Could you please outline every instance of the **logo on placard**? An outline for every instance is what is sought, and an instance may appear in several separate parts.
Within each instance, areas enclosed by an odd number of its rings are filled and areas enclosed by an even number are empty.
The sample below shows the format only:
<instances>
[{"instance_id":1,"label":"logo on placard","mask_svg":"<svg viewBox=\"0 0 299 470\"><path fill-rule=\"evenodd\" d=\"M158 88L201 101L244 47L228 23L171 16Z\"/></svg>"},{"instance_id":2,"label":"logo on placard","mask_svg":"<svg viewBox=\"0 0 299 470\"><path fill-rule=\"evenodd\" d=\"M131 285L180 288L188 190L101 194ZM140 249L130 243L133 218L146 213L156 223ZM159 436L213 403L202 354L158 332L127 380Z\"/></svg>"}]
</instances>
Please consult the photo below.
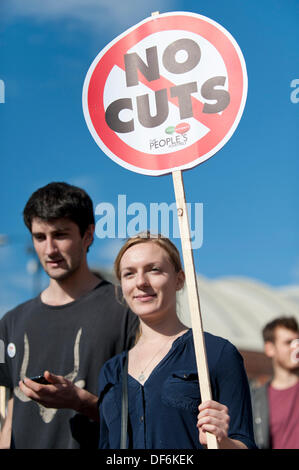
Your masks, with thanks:
<instances>
[{"instance_id":1,"label":"logo on placard","mask_svg":"<svg viewBox=\"0 0 299 470\"><path fill-rule=\"evenodd\" d=\"M175 147L187 145L188 141L187 133L190 129L190 124L186 123L181 123L174 126L169 126L163 131L167 136L158 137L154 139L149 140L149 146L150 150L167 148L168 149L174 149Z\"/></svg>"}]
</instances>

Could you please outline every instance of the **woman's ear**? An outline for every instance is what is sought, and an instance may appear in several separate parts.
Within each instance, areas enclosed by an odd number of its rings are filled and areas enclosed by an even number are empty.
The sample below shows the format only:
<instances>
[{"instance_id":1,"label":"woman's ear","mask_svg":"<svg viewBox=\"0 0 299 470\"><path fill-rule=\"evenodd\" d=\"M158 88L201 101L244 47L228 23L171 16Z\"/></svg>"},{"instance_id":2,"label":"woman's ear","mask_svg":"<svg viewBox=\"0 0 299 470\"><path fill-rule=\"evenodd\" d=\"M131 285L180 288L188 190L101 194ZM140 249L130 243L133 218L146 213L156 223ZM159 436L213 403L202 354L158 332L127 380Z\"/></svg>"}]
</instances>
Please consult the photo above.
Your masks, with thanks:
<instances>
[{"instance_id":1,"label":"woman's ear","mask_svg":"<svg viewBox=\"0 0 299 470\"><path fill-rule=\"evenodd\" d=\"M184 287L185 281L185 275L184 271L180 270L177 274L176 290L178 291L182 289Z\"/></svg>"}]
</instances>

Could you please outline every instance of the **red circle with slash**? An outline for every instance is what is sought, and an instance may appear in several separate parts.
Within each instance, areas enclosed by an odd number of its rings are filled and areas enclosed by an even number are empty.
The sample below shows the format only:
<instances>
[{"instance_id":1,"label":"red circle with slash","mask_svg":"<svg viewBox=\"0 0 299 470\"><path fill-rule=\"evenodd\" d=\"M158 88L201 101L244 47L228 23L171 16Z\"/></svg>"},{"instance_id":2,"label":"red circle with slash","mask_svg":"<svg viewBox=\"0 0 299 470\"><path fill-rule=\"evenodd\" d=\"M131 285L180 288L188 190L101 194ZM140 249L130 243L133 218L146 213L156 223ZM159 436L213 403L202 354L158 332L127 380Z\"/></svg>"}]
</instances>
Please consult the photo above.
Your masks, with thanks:
<instances>
[{"instance_id":1,"label":"red circle with slash","mask_svg":"<svg viewBox=\"0 0 299 470\"><path fill-rule=\"evenodd\" d=\"M239 124L245 105L247 94L247 75L245 61L237 43L228 31L212 20L198 14L182 12L173 12L151 17L134 26L116 38L99 53L91 65L85 79L82 98L84 115L88 127L95 141L104 152L117 163L131 171L154 176L169 173L175 170L191 168L205 161L221 149L230 138ZM203 113L204 102L191 95L193 116L191 120L206 128L204 135L194 136L192 142L185 146L178 138L183 135L183 131L190 133L190 121L169 123L176 129L177 139L171 140L168 135L168 140L160 135L155 141L152 151L147 151L135 143L151 139L153 131L140 126L126 135L111 129L106 121L105 115L110 96L125 89L124 80L118 82L119 86L109 84L110 77L116 70L120 71L118 77L125 77L125 69L124 56L139 44L145 43L147 48L151 45L151 38L155 39L154 44L159 44L156 39L163 35L169 37L184 37L189 34L214 48L220 58L226 71L227 89L230 98L229 103L223 111L216 113ZM178 84L162 74L158 80L149 81L139 72L139 79L142 85L152 92L167 88ZM171 98L168 90L169 102L177 107L178 98ZM209 68L209 58L205 57L205 68ZM132 105L136 102L132 99Z\"/></svg>"}]
</instances>

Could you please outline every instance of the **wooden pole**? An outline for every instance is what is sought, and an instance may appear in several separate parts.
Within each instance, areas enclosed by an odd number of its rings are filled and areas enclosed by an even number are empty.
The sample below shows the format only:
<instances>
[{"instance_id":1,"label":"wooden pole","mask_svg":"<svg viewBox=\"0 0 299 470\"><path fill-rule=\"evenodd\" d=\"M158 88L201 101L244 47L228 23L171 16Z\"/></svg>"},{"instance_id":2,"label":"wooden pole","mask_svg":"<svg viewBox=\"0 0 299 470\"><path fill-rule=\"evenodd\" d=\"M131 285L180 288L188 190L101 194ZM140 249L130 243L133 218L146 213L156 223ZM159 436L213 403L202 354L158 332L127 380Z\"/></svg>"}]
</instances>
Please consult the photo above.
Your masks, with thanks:
<instances>
[{"instance_id":1,"label":"wooden pole","mask_svg":"<svg viewBox=\"0 0 299 470\"><path fill-rule=\"evenodd\" d=\"M172 171L175 195L177 208L184 265L185 270L191 320L195 350L198 373L202 402L212 399L211 392L205 344L202 323L198 290L190 235L190 231L188 217L182 173L180 170ZM207 445L208 449L218 449L217 437L210 433L207 433Z\"/></svg>"}]
</instances>

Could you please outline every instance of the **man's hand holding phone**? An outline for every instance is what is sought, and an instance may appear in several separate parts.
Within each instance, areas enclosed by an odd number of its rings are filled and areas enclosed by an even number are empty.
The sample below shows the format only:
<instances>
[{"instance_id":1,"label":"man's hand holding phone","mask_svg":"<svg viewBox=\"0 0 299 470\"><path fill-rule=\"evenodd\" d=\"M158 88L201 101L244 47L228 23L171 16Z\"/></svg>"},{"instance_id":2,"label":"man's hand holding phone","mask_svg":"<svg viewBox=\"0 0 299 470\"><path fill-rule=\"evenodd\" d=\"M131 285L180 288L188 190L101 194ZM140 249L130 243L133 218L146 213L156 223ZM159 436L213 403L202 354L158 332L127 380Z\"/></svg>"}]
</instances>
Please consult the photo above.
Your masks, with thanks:
<instances>
[{"instance_id":1,"label":"man's hand holding phone","mask_svg":"<svg viewBox=\"0 0 299 470\"><path fill-rule=\"evenodd\" d=\"M51 383L42 375L38 375L40 376L30 377L30 380L35 382L38 383L45 385L49 385Z\"/></svg>"},{"instance_id":2,"label":"man's hand holding phone","mask_svg":"<svg viewBox=\"0 0 299 470\"><path fill-rule=\"evenodd\" d=\"M53 374L48 371L45 371L44 375L36 378L24 378L24 380L19 382L19 387L24 394L31 399L36 401L47 408L62 409L60 408L72 409L87 416L94 421L99 421L98 404L98 397L94 395L86 390L80 388L62 376L60 376ZM49 384L40 383L45 381Z\"/></svg>"},{"instance_id":3,"label":"man's hand holding phone","mask_svg":"<svg viewBox=\"0 0 299 470\"><path fill-rule=\"evenodd\" d=\"M24 394L31 399L36 401L47 408L67 408L76 409L73 407L77 405L78 398L77 393L77 387L73 383L61 376L53 374L48 371L45 371L44 375L30 378L25 377L22 381L19 382L19 387Z\"/></svg>"}]
</instances>

